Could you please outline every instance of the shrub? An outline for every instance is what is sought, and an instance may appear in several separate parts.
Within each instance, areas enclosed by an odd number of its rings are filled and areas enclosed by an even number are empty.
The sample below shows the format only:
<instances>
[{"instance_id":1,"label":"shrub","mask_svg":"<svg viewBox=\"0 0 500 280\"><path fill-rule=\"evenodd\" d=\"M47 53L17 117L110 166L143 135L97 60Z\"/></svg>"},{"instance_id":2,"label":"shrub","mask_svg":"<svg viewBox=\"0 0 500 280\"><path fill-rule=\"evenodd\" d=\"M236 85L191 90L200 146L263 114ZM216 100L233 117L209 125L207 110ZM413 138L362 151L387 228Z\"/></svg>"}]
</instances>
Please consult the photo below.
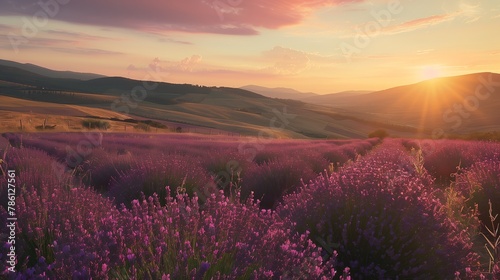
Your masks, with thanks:
<instances>
[{"instance_id":1,"label":"shrub","mask_svg":"<svg viewBox=\"0 0 500 280\"><path fill-rule=\"evenodd\" d=\"M256 198L261 200L261 207L268 209L272 208L279 199L284 195L292 192L298 187L302 185L302 180L306 182L316 177L316 174L298 158L289 156L288 158L283 158L256 166L251 167L244 175L242 179L242 195L245 199L252 191Z\"/></svg>"},{"instance_id":2,"label":"shrub","mask_svg":"<svg viewBox=\"0 0 500 280\"><path fill-rule=\"evenodd\" d=\"M147 132L151 131L151 127L148 124L140 122L135 126L134 127L135 129L140 130Z\"/></svg>"},{"instance_id":3,"label":"shrub","mask_svg":"<svg viewBox=\"0 0 500 280\"><path fill-rule=\"evenodd\" d=\"M95 189L100 192L105 192L109 191L109 186L111 182L112 178L118 178L120 174L124 174L130 170L137 160L133 158L131 154L124 152L121 154L111 154L100 150L91 154L88 160L83 165L81 173L82 182L86 185Z\"/></svg>"},{"instance_id":4,"label":"shrub","mask_svg":"<svg viewBox=\"0 0 500 280\"><path fill-rule=\"evenodd\" d=\"M349 160L349 157L343 152L341 148L336 148L338 149L333 149L329 151L323 153L323 157L326 159L336 167L334 168L338 168Z\"/></svg>"},{"instance_id":5,"label":"shrub","mask_svg":"<svg viewBox=\"0 0 500 280\"><path fill-rule=\"evenodd\" d=\"M200 210L197 197L190 198L185 194L166 199L165 206L161 206L157 196L132 201L130 209L124 208L119 211L107 200L87 189L77 188L71 190L57 188L48 196L31 189L19 198L19 238L17 243L19 262L15 273L8 274L14 279L206 279L299 279L307 278L322 279L331 278L335 272L333 268L334 260L323 262L320 249L307 239L307 234L301 235L294 233L269 212L259 210L259 206L250 201L246 203L232 202L220 193L214 193ZM5 270L5 245L0 248L0 276ZM6 213L2 206L0 216L4 218ZM2 227L0 233L4 234L6 229Z\"/></svg>"},{"instance_id":6,"label":"shrub","mask_svg":"<svg viewBox=\"0 0 500 280\"><path fill-rule=\"evenodd\" d=\"M381 139L388 137L389 135L387 131L382 129L378 129L368 134L368 138L383 138Z\"/></svg>"},{"instance_id":7,"label":"shrub","mask_svg":"<svg viewBox=\"0 0 500 280\"><path fill-rule=\"evenodd\" d=\"M275 151L270 151L270 149L266 149L268 150L265 150L257 152L253 158L253 162L254 162L258 165L266 164L272 161L277 159L281 155L277 152Z\"/></svg>"},{"instance_id":8,"label":"shrub","mask_svg":"<svg viewBox=\"0 0 500 280\"><path fill-rule=\"evenodd\" d=\"M463 142L446 140L442 141L436 141L432 143L433 147L427 151L424 148L424 166L430 174L440 181L445 183L451 181L451 175L457 172L459 166L462 168L470 166L471 164L475 162L476 156L471 151L471 146Z\"/></svg>"},{"instance_id":9,"label":"shrub","mask_svg":"<svg viewBox=\"0 0 500 280\"><path fill-rule=\"evenodd\" d=\"M43 152L30 149L13 149L8 152L6 163L9 169L16 169L16 216L18 220L16 234L16 250L18 258L16 269L20 275L10 274L14 279L71 279L73 271L78 268L78 263L87 262L85 271L95 271L94 277L101 278L97 265L106 255L88 254L84 246L89 240L84 240L83 233L87 234L87 238L94 238L99 225L99 221L113 211L112 204L89 189L74 187L74 179L64 173L59 174L53 168L53 159ZM0 275L4 274L5 255L0 252ZM0 207L0 216L3 221L7 213L3 203ZM74 255L70 256L61 248L70 248L74 250ZM1 226L0 235L5 233L6 228ZM54 246L58 241L61 247Z\"/></svg>"},{"instance_id":10,"label":"shrub","mask_svg":"<svg viewBox=\"0 0 500 280\"><path fill-rule=\"evenodd\" d=\"M132 200L140 198L141 192L148 196L157 193L163 204L165 197L174 196L178 193L186 193L191 196L196 192L205 192L205 186L213 182L201 167L201 163L196 158L185 156L166 155L166 156L159 155L135 163L130 170L119 174L112 182L108 193L109 197L114 198L117 205L123 203L129 207ZM165 193L165 186L171 187L171 194Z\"/></svg>"},{"instance_id":11,"label":"shrub","mask_svg":"<svg viewBox=\"0 0 500 280\"><path fill-rule=\"evenodd\" d=\"M112 126L110 124L108 121L100 120L88 119L84 119L86 120L82 120L82 125L84 128L93 129L107 130L108 129Z\"/></svg>"},{"instance_id":12,"label":"shrub","mask_svg":"<svg viewBox=\"0 0 500 280\"><path fill-rule=\"evenodd\" d=\"M465 229L444 215L443 206L432 193L431 185L432 179L426 174L420 174L412 168L412 159L393 142L384 144L374 153L351 165L345 167L328 178L321 177L312 183L300 189L298 193L286 196L277 209L278 214L285 219L289 219L299 232L311 231L311 238L331 256L338 254L338 271L342 271L344 267L349 267L353 279L395 279L399 278L413 279L451 278L456 271L476 262L477 256L472 253L472 243Z\"/></svg>"},{"instance_id":13,"label":"shrub","mask_svg":"<svg viewBox=\"0 0 500 280\"><path fill-rule=\"evenodd\" d=\"M475 209L474 205L478 204L479 217L482 222L487 225L489 224L489 206L488 201L491 200L492 204L492 212L493 216L500 215L500 161L486 160L477 163L456 177L455 182L455 189L466 199L466 203L470 208Z\"/></svg>"},{"instance_id":14,"label":"shrub","mask_svg":"<svg viewBox=\"0 0 500 280\"><path fill-rule=\"evenodd\" d=\"M250 201L246 203L232 202L221 193L215 193L206 201L201 212L195 197L191 199L186 195L177 196L176 200L168 198L165 206L160 206L157 198L133 202L131 210L124 210L124 228L130 229L123 233L127 244L121 253L126 257L124 266L114 268L114 274L127 279L131 278L140 279L146 278L159 279L165 274L174 279L234 279L238 277L245 279L255 278L262 279L313 277L319 279L323 276L331 275L331 262L323 264L318 248L307 240L307 236L294 234L278 223L270 213L260 212L258 206Z\"/></svg>"},{"instance_id":15,"label":"shrub","mask_svg":"<svg viewBox=\"0 0 500 280\"><path fill-rule=\"evenodd\" d=\"M228 152L223 152L218 149L207 154L202 160L202 167L212 176L219 190L224 190L224 193L229 197L235 194L235 193L241 186L241 179L244 175L250 165L254 165L244 159L244 157L236 153Z\"/></svg>"}]
</instances>

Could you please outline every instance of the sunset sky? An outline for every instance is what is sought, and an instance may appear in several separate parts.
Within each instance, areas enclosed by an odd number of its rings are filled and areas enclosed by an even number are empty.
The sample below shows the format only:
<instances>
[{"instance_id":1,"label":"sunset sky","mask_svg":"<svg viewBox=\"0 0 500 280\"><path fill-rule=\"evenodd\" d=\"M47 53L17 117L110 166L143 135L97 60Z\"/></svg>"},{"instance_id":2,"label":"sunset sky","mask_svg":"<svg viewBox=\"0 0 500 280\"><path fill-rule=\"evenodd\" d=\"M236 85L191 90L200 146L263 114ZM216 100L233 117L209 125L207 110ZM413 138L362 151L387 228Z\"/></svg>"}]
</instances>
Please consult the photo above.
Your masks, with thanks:
<instances>
[{"instance_id":1,"label":"sunset sky","mask_svg":"<svg viewBox=\"0 0 500 280\"><path fill-rule=\"evenodd\" d=\"M53 69L95 73L140 79L151 77L165 82L237 87L252 84L270 87L288 87L307 92L330 93L348 90L378 90L440 76L458 75L476 72L500 72L500 1L496 0L288 0L269 1L259 0L104 0L0 0L0 58L38 65Z\"/></svg>"}]
</instances>

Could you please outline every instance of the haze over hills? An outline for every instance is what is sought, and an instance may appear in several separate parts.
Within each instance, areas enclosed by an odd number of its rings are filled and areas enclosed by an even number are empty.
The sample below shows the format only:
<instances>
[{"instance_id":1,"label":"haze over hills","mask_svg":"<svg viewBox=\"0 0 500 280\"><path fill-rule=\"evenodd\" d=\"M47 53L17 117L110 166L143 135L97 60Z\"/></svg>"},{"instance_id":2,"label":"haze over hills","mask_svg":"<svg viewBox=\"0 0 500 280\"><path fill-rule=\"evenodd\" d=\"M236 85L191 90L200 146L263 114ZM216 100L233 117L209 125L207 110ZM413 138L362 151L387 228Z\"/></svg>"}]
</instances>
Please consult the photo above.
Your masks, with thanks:
<instances>
[{"instance_id":1,"label":"haze over hills","mask_svg":"<svg viewBox=\"0 0 500 280\"><path fill-rule=\"evenodd\" d=\"M326 94L319 94L311 92L301 92L294 89L281 87L274 88L270 88L261 86L253 85L249 85L240 88L255 92L264 96L272 98L287 99L298 100L313 104L324 105L330 106L335 105L339 98L343 98L347 96L356 96L372 92L374 91L345 91L336 93Z\"/></svg>"},{"instance_id":2,"label":"haze over hills","mask_svg":"<svg viewBox=\"0 0 500 280\"><path fill-rule=\"evenodd\" d=\"M327 95L306 94L286 88L271 89L267 92L272 98L242 88L215 87L139 81L120 77L104 77L88 80L58 77L56 71L49 77L20 68L0 64L0 111L23 113L29 112L64 116L83 117L95 113L97 117L118 119L139 118L178 123L253 136L265 133L271 134L275 137L312 138L334 137L347 138L362 138L375 129L384 128L393 136L431 136L433 129L441 129L446 133L456 134L500 130L500 86L500 75L492 73L481 73L452 77L440 78L375 92L353 91ZM290 93L286 99L276 99L278 94ZM29 106L21 106L22 99L30 100ZM15 117L12 117L11 129L16 127ZM303 101L291 100L290 96L300 97ZM267 88L251 86L262 91ZM71 113L73 109L81 113Z\"/></svg>"},{"instance_id":3,"label":"haze over hills","mask_svg":"<svg viewBox=\"0 0 500 280\"><path fill-rule=\"evenodd\" d=\"M340 102L347 97L358 97L372 92L374 91L362 91L360 90L356 91L345 91L336 93L320 95L312 96L300 99L303 101L309 103L328 106L335 106Z\"/></svg>"},{"instance_id":4,"label":"haze over hills","mask_svg":"<svg viewBox=\"0 0 500 280\"><path fill-rule=\"evenodd\" d=\"M287 99L299 100L310 97L317 96L318 94L310 92L306 93L298 91L294 89L281 87L274 88L270 88L261 86L253 85L247 85L240 88L257 93L264 96L272 98Z\"/></svg>"}]
</instances>

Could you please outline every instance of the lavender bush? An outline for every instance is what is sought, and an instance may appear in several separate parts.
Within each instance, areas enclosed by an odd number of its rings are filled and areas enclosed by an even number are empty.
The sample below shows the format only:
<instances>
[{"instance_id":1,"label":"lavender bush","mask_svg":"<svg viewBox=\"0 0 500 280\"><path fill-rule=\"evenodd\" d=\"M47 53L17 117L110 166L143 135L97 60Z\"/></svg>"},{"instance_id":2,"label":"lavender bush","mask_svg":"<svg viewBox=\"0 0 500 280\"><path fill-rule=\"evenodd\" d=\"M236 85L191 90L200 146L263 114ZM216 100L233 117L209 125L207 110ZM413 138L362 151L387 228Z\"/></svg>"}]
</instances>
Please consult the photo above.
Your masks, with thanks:
<instances>
[{"instance_id":1,"label":"lavender bush","mask_svg":"<svg viewBox=\"0 0 500 280\"><path fill-rule=\"evenodd\" d=\"M485 224L489 224L489 206L488 201L491 200L492 204L492 212L493 216L500 214L500 161L490 160L485 160L477 163L462 173L456 176L455 183L455 189L467 200L466 204L471 208L474 208L474 205L478 205L480 220Z\"/></svg>"},{"instance_id":2,"label":"lavender bush","mask_svg":"<svg viewBox=\"0 0 500 280\"><path fill-rule=\"evenodd\" d=\"M433 180L426 174L420 174L412 169L412 158L408 155L404 156L402 149L394 142L389 142L372 154L328 177L320 178L302 189L299 193L287 196L277 211L285 219L289 219L299 232L310 231L314 241L333 257L338 253L339 270L349 266L351 275L356 279L396 279L400 277L410 279L430 279L440 275L445 278L451 278L456 271L476 262L477 257L472 251L472 243L465 229L448 218L443 211L444 206L432 192L429 183ZM397 164L394 159L405 160L404 164ZM392 174L389 170L397 170L397 177Z\"/></svg>"},{"instance_id":3,"label":"lavender bush","mask_svg":"<svg viewBox=\"0 0 500 280\"><path fill-rule=\"evenodd\" d=\"M484 254L484 239L473 234L478 222L472 205L488 198L495 198L499 179L500 145L496 143L456 141L431 141L435 146L425 145L419 140L386 140L380 145L379 139L357 140L275 140L258 147L258 155L266 159L256 164L238 151L241 139L217 136L133 134L104 133L101 144L90 149L75 166L68 166L67 146L75 150L88 136L68 133L44 133L40 134L4 134L18 148L8 148L0 164L3 169L15 168L18 182L18 256L17 273L7 273L5 265L7 248L4 237L8 229L0 227L0 277L14 279L333 279L492 279L499 276L498 264L489 270L476 253ZM5 198L6 178L0 175L0 219L6 219ZM449 155L458 155L448 162L441 158ZM445 190L443 184L451 181L452 185ZM237 172L241 177L225 178ZM457 174L457 158L461 168ZM448 172L456 173L452 178Z\"/></svg>"},{"instance_id":4,"label":"lavender bush","mask_svg":"<svg viewBox=\"0 0 500 280\"><path fill-rule=\"evenodd\" d=\"M130 206L131 201L139 198L141 193L150 196L154 193L157 193L163 203L165 197L174 196L178 193L186 193L192 196L196 190L204 192L203 187L213 182L202 168L199 159L193 157L169 155L155 155L136 162L129 171L119 174L118 177L113 179L110 185L108 196L114 199L117 205L123 204ZM165 193L165 186L171 187L171 194Z\"/></svg>"}]
</instances>

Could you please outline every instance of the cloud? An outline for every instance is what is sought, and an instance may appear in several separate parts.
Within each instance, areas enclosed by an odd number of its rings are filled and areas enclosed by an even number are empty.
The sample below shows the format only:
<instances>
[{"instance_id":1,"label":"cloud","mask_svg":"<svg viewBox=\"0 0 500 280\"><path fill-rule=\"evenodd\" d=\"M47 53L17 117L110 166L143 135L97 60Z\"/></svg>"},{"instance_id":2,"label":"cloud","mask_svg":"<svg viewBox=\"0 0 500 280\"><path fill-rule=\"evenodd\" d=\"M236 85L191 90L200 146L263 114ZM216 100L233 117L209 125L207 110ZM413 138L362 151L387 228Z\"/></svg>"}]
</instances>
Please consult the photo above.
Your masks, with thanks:
<instances>
[{"instance_id":1,"label":"cloud","mask_svg":"<svg viewBox=\"0 0 500 280\"><path fill-rule=\"evenodd\" d=\"M65 45L75 43L75 41L62 39L57 39L37 37L29 39L23 38L20 39L16 37L6 37L7 39L0 46L1 49L8 49L12 50L19 49L31 49L52 48L61 45Z\"/></svg>"},{"instance_id":2,"label":"cloud","mask_svg":"<svg viewBox=\"0 0 500 280\"><path fill-rule=\"evenodd\" d=\"M296 74L301 72L307 69L310 65L310 59L306 52L295 50L289 48L285 48L280 46L276 46L271 50L263 52L263 57L268 60L273 64L273 65L267 69L277 74Z\"/></svg>"},{"instance_id":3,"label":"cloud","mask_svg":"<svg viewBox=\"0 0 500 280\"><path fill-rule=\"evenodd\" d=\"M6 34L10 32L14 32L15 31L15 27L14 29L13 27L8 25L0 24L0 33Z\"/></svg>"},{"instance_id":4,"label":"cloud","mask_svg":"<svg viewBox=\"0 0 500 280\"><path fill-rule=\"evenodd\" d=\"M178 66L180 70L192 72L195 66L201 62L202 58L200 55L191 55L193 56L181 60Z\"/></svg>"},{"instance_id":5,"label":"cloud","mask_svg":"<svg viewBox=\"0 0 500 280\"><path fill-rule=\"evenodd\" d=\"M172 43L177 44L190 45L194 44L192 42L179 40L174 39L170 38L159 38L158 41L164 43Z\"/></svg>"},{"instance_id":6,"label":"cloud","mask_svg":"<svg viewBox=\"0 0 500 280\"><path fill-rule=\"evenodd\" d=\"M127 71L132 72L138 71L141 69L132 64L130 64L126 69Z\"/></svg>"},{"instance_id":7,"label":"cloud","mask_svg":"<svg viewBox=\"0 0 500 280\"><path fill-rule=\"evenodd\" d=\"M6 36L7 40L0 44L0 49L15 51L17 49L18 51L34 49L41 50L49 50L55 52L82 55L119 55L124 54L121 52L113 51L95 48L83 47L79 47L81 44L80 38L59 38L37 37L29 38L19 37L12 37Z\"/></svg>"},{"instance_id":8,"label":"cloud","mask_svg":"<svg viewBox=\"0 0 500 280\"><path fill-rule=\"evenodd\" d=\"M443 14L435 15L408 21L398 25L386 27L383 31L384 34L394 34L412 31L439 24L459 18L463 19L465 23L471 23L480 19L482 11L479 0L464 0L456 2L449 0L441 8L446 12ZM451 6L452 1L454 5Z\"/></svg>"},{"instance_id":9,"label":"cloud","mask_svg":"<svg viewBox=\"0 0 500 280\"><path fill-rule=\"evenodd\" d=\"M202 60L202 56L196 54L189 57L183 58L177 61L164 61L158 58L153 59L146 67L138 67L132 64L128 66L126 70L130 72L136 72L153 71L158 73L162 72L166 73L177 72L195 72L196 69L200 64Z\"/></svg>"},{"instance_id":10,"label":"cloud","mask_svg":"<svg viewBox=\"0 0 500 280\"><path fill-rule=\"evenodd\" d=\"M198 0L168 1L146 0L142 1L124 0L110 0L106 1L92 0L84 1L70 1L64 5L59 4L45 9L51 18L67 22L103 26L126 28L144 31L166 32L173 31L200 33L210 33L236 35L253 35L258 34L258 29L276 29L286 26L300 23L314 11L322 7L361 2L366 0L279 0L275 1L255 0ZM36 4L31 0L19 0L12 4L3 6L0 15L21 15L31 17L36 13L44 10L40 4ZM56 3L64 1L46 0L37 3Z\"/></svg>"},{"instance_id":11,"label":"cloud","mask_svg":"<svg viewBox=\"0 0 500 280\"><path fill-rule=\"evenodd\" d=\"M422 50L417 50L417 55L426 55L434 51L434 49L426 49Z\"/></svg>"},{"instance_id":12,"label":"cloud","mask_svg":"<svg viewBox=\"0 0 500 280\"><path fill-rule=\"evenodd\" d=\"M329 55L325 55L297 50L280 46L277 46L272 49L262 53L262 58L268 63L273 64L265 69L265 71L275 74L284 75L291 75L300 73L309 69L314 66L335 63L336 63L342 60L337 56Z\"/></svg>"},{"instance_id":13,"label":"cloud","mask_svg":"<svg viewBox=\"0 0 500 280\"><path fill-rule=\"evenodd\" d=\"M464 18L466 23L474 22L480 19L483 12L483 0L444 0L441 6L443 11L447 14L459 14Z\"/></svg>"},{"instance_id":14,"label":"cloud","mask_svg":"<svg viewBox=\"0 0 500 280\"><path fill-rule=\"evenodd\" d=\"M110 38L106 37L91 35L83 33L69 31L63 30L54 30L50 29L48 30L44 30L43 32L49 35L52 35L60 37L75 39L82 40L91 41L110 40Z\"/></svg>"},{"instance_id":15,"label":"cloud","mask_svg":"<svg viewBox=\"0 0 500 280\"><path fill-rule=\"evenodd\" d=\"M444 22L452 20L456 17L456 15L448 14L442 14L440 15L436 15L405 22L401 24L385 28L383 32L387 34L394 34L412 31L438 24Z\"/></svg>"},{"instance_id":16,"label":"cloud","mask_svg":"<svg viewBox=\"0 0 500 280\"><path fill-rule=\"evenodd\" d=\"M58 47L50 49L53 51L65 53L81 55L88 55L95 56L102 55L106 56L113 55L121 55L124 53L120 52L112 51L100 49L90 48L65 48Z\"/></svg>"}]
</instances>

